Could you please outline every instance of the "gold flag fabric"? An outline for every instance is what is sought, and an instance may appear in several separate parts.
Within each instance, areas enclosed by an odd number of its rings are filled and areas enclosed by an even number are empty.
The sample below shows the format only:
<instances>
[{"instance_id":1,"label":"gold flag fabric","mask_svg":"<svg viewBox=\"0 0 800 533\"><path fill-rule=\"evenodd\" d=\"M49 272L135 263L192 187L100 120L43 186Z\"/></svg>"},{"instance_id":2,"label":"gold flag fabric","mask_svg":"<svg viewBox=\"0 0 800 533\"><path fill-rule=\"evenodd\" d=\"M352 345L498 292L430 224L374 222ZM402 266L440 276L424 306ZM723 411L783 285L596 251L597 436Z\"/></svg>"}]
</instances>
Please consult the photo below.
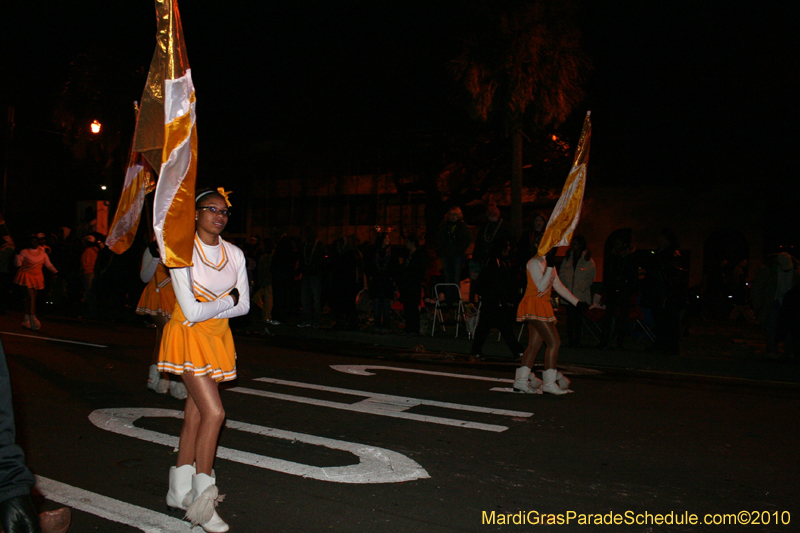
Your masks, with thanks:
<instances>
[{"instance_id":1,"label":"gold flag fabric","mask_svg":"<svg viewBox=\"0 0 800 533\"><path fill-rule=\"evenodd\" d=\"M195 93L185 47L177 0L155 0L158 19L157 46L144 94L156 101L160 91L163 104L163 116L160 126L163 133L159 177L155 192L153 225L164 264L169 267L180 267L191 266L195 228L194 223L194 201L197 161L196 106ZM140 127L137 131L137 151L153 150L157 143L154 135L150 144L144 130ZM143 120L152 120L157 113L142 116ZM143 113L145 103L143 95Z\"/></svg>"},{"instance_id":2,"label":"gold flag fabric","mask_svg":"<svg viewBox=\"0 0 800 533\"><path fill-rule=\"evenodd\" d=\"M156 45L147 79L141 100L136 130L134 136L134 150L143 154L155 171L159 174L162 160L162 152L164 144L164 79L174 79L182 76L189 67L177 4L171 0L155 0L155 4L158 24L157 28Z\"/></svg>"},{"instance_id":3,"label":"gold flag fabric","mask_svg":"<svg viewBox=\"0 0 800 533\"><path fill-rule=\"evenodd\" d=\"M141 155L131 149L122 192L106 243L113 252L119 254L123 253L131 246L137 231L148 185L153 182L153 172L149 164Z\"/></svg>"},{"instance_id":4,"label":"gold flag fabric","mask_svg":"<svg viewBox=\"0 0 800 533\"><path fill-rule=\"evenodd\" d=\"M545 255L554 247L570 245L571 239L579 220L586 182L591 134L590 110L586 115L573 164L559 199L550 218L539 245L538 249L539 255Z\"/></svg>"}]
</instances>

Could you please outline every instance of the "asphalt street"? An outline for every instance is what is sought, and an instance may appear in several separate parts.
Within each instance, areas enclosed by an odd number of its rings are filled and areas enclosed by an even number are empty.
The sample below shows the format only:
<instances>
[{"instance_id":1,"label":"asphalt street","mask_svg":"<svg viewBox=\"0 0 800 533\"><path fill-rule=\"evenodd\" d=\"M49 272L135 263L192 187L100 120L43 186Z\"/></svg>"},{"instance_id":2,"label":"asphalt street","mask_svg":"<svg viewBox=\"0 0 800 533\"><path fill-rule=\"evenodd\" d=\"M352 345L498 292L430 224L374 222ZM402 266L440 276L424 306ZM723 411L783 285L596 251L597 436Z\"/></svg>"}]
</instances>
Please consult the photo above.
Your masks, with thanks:
<instances>
[{"instance_id":1,"label":"asphalt street","mask_svg":"<svg viewBox=\"0 0 800 533\"><path fill-rule=\"evenodd\" d=\"M538 530L537 521L567 522L548 531L798 531L797 412L800 407L800 387L790 383L764 382L570 365L573 393L562 397L512 394L513 363L470 363L461 357L422 357L409 349L315 337L310 332L299 335L237 335L239 379L221 388L227 416L216 463L217 483L226 498L218 510L235 531L429 532ZM48 317L39 332L23 330L15 313L0 316L0 333L11 371L19 440L38 479L37 500L43 510L67 504L73 509L73 532L190 531L189 525L165 507L168 468L173 465L183 402L148 391L145 385L155 331L140 324L117 324ZM749 529L729 523L749 521Z\"/></svg>"}]
</instances>

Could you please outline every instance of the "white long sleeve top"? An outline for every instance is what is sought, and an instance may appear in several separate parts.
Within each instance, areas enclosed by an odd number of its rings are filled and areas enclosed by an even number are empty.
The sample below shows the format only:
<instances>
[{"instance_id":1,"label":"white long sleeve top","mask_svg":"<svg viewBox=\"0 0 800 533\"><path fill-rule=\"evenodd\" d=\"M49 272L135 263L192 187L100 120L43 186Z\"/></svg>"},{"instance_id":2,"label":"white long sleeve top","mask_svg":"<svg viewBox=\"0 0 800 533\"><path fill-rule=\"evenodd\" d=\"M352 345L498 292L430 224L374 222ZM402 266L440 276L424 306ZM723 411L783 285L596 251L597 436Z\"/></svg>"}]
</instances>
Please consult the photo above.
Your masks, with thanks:
<instances>
[{"instance_id":1,"label":"white long sleeve top","mask_svg":"<svg viewBox=\"0 0 800 533\"><path fill-rule=\"evenodd\" d=\"M41 266L45 267L51 272L55 274L59 272L52 264L43 246L40 246L35 249L26 248L20 251L20 253L14 257L14 266L27 270L35 270L37 266L41 271Z\"/></svg>"},{"instance_id":2,"label":"white long sleeve top","mask_svg":"<svg viewBox=\"0 0 800 533\"><path fill-rule=\"evenodd\" d=\"M146 248L143 254L142 262L140 270L140 279L145 283L149 283L149 282L155 274L161 259L153 257L148 247Z\"/></svg>"},{"instance_id":3,"label":"white long sleeve top","mask_svg":"<svg viewBox=\"0 0 800 533\"><path fill-rule=\"evenodd\" d=\"M539 293L545 292L553 288L562 297L576 307L579 299L570 292L563 284L560 280L554 267L547 266L544 256L536 256L528 261L526 267Z\"/></svg>"},{"instance_id":4,"label":"white long sleeve top","mask_svg":"<svg viewBox=\"0 0 800 533\"><path fill-rule=\"evenodd\" d=\"M198 323L212 318L225 319L244 315L249 312L250 304L249 285L244 254L238 247L220 238L220 243L215 246L205 245L196 235L193 256L193 267L171 268L170 273L176 298L184 315L189 322ZM238 289L239 295L238 304L234 305L233 297L227 295L234 287ZM210 301L199 302L195 294L202 295Z\"/></svg>"}]
</instances>

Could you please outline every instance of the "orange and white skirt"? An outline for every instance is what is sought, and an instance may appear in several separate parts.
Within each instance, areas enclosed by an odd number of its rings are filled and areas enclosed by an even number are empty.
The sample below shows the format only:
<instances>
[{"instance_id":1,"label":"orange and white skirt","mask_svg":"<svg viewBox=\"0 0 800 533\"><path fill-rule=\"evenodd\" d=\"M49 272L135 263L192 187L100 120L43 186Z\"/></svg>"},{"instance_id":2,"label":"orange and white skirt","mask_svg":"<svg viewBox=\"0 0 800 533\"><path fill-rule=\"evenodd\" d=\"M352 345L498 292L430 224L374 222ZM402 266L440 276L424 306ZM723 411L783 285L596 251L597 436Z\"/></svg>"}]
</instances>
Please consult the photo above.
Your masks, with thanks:
<instances>
[{"instance_id":1,"label":"orange and white skirt","mask_svg":"<svg viewBox=\"0 0 800 533\"><path fill-rule=\"evenodd\" d=\"M171 319L164 328L158 364L158 371L179 374L188 373L197 376L209 376L217 382L229 381L237 378L235 345L227 319L211 319L197 323L191 323L186 320L178 303L176 303Z\"/></svg>"},{"instance_id":2,"label":"orange and white skirt","mask_svg":"<svg viewBox=\"0 0 800 533\"><path fill-rule=\"evenodd\" d=\"M517 315L517 321L520 322L535 320L546 322L557 322L551 302L549 290L545 296L533 295L525 295L518 306Z\"/></svg>"},{"instance_id":3,"label":"orange and white skirt","mask_svg":"<svg viewBox=\"0 0 800 533\"><path fill-rule=\"evenodd\" d=\"M13 280L15 284L32 289L40 290L44 290L44 277L41 268L37 270L33 269L26 269L20 268L17 272Z\"/></svg>"},{"instance_id":4,"label":"orange and white skirt","mask_svg":"<svg viewBox=\"0 0 800 533\"><path fill-rule=\"evenodd\" d=\"M160 284L156 285L154 277L146 286L140 297L135 313L142 315L163 315L170 318L176 303L176 297L169 277Z\"/></svg>"}]
</instances>

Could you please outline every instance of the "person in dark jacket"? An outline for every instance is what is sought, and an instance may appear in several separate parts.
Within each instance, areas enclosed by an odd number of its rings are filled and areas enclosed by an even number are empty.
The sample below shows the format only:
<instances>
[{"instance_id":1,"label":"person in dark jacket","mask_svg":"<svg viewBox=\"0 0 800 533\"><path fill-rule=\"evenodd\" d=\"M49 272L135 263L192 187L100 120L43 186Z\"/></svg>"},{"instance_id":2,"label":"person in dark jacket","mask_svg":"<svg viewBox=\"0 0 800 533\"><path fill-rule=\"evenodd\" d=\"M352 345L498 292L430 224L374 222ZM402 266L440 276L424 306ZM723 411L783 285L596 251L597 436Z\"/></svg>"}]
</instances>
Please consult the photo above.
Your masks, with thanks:
<instances>
[{"instance_id":1,"label":"person in dark jacket","mask_svg":"<svg viewBox=\"0 0 800 533\"><path fill-rule=\"evenodd\" d=\"M491 203L486 212L487 222L478 229L475 240L475 244L469 266L471 283L476 280L489 257L489 253L492 246L496 239L505 239L511 242L512 235L507 223L505 223L500 211L496 204Z\"/></svg>"},{"instance_id":2,"label":"person in dark jacket","mask_svg":"<svg viewBox=\"0 0 800 533\"><path fill-rule=\"evenodd\" d=\"M363 285L364 270L363 259L360 252L355 246L355 236L341 236L336 240L330 267L330 301L331 310L335 320L334 328L344 330L355 330L358 325L358 311L356 305L356 298Z\"/></svg>"},{"instance_id":3,"label":"person in dark jacket","mask_svg":"<svg viewBox=\"0 0 800 533\"><path fill-rule=\"evenodd\" d=\"M794 285L784 296L779 315L776 331L776 339L784 339L784 355L796 360L800 352L800 272L794 270Z\"/></svg>"},{"instance_id":4,"label":"person in dark jacket","mask_svg":"<svg viewBox=\"0 0 800 533\"><path fill-rule=\"evenodd\" d=\"M776 255L768 257L764 264L759 270L754 279L751 290L752 303L757 316L764 329L768 357L779 357L779 329L780 319L785 298L797 283L800 273L797 262L790 254L783 252ZM790 295L790 304L792 299Z\"/></svg>"},{"instance_id":5,"label":"person in dark jacket","mask_svg":"<svg viewBox=\"0 0 800 533\"><path fill-rule=\"evenodd\" d=\"M651 308L653 315L656 340L652 349L665 355L678 355L680 336L680 313L685 306L688 289L688 269L678 248L678 242L673 230L662 227L659 238L659 248L646 272L644 300L642 306Z\"/></svg>"},{"instance_id":6,"label":"person in dark jacket","mask_svg":"<svg viewBox=\"0 0 800 533\"><path fill-rule=\"evenodd\" d=\"M616 237L613 242L610 252L604 259L603 286L606 309L602 325L601 341L599 346L601 349L607 347L612 335L612 322L617 348L622 350L627 329L632 299L637 289L638 273L638 267L635 260L635 248L620 237Z\"/></svg>"},{"instance_id":7,"label":"person in dark jacket","mask_svg":"<svg viewBox=\"0 0 800 533\"><path fill-rule=\"evenodd\" d=\"M448 211L444 221L440 227L438 233L437 251L443 264L445 283L459 285L461 281L461 272L466 252L472 242L468 227L463 219L463 214L460 208L454 207ZM460 292L454 289L445 293L445 297L448 303L455 304L460 298Z\"/></svg>"},{"instance_id":8,"label":"person in dark jacket","mask_svg":"<svg viewBox=\"0 0 800 533\"><path fill-rule=\"evenodd\" d=\"M278 238L272 257L271 271L273 295L272 324L279 325L287 320L291 308L292 288L295 264L297 260L296 252L286 231L280 230L275 234Z\"/></svg>"},{"instance_id":9,"label":"person in dark jacket","mask_svg":"<svg viewBox=\"0 0 800 533\"><path fill-rule=\"evenodd\" d=\"M420 307L422 284L427 268L427 264L425 251L418 248L418 238L414 235L408 235L406 239L406 247L408 251L408 257L404 258L398 269L398 287L400 295L400 301L403 306L403 315L405 322L405 333L411 336L420 334Z\"/></svg>"},{"instance_id":10,"label":"person in dark jacket","mask_svg":"<svg viewBox=\"0 0 800 533\"><path fill-rule=\"evenodd\" d=\"M368 280L369 295L372 301L375 322L374 327L375 331L381 333L389 332L390 327L390 308L391 302L395 297L395 287L393 277L395 273L396 258L392 255L389 233L379 233L374 246L365 261L365 269Z\"/></svg>"},{"instance_id":11,"label":"person in dark jacket","mask_svg":"<svg viewBox=\"0 0 800 533\"><path fill-rule=\"evenodd\" d=\"M71 524L71 510L65 507L37 514L31 495L31 489L35 483L35 478L26 465L23 451L15 441L15 426L12 401L12 394L7 364L1 341L0 343L0 530L9 533L66 533Z\"/></svg>"},{"instance_id":12,"label":"person in dark jacket","mask_svg":"<svg viewBox=\"0 0 800 533\"><path fill-rule=\"evenodd\" d=\"M325 245L318 239L318 230L313 227L307 227L305 233L305 240L300 250L300 260L301 286L302 320L297 327L319 327L322 313L322 288L323 264L326 256ZM313 318L311 313L312 303L314 311Z\"/></svg>"},{"instance_id":13,"label":"person in dark jacket","mask_svg":"<svg viewBox=\"0 0 800 533\"><path fill-rule=\"evenodd\" d=\"M40 532L39 520L31 498L31 489L35 483L35 478L25 464L24 453L15 441L15 427L10 380L4 352L0 341L0 527L6 531L23 533Z\"/></svg>"},{"instance_id":14,"label":"person in dark jacket","mask_svg":"<svg viewBox=\"0 0 800 533\"><path fill-rule=\"evenodd\" d=\"M499 330L514 359L520 358L525 350L524 346L519 342L513 330L513 326L516 322L517 293L515 280L508 263L508 257L511 250L510 242L505 238L495 239L490 249L488 258L482 267L481 273L476 282L476 293L480 295L480 315L471 350L472 357L479 359L483 356L481 351L491 329L495 328Z\"/></svg>"}]
</instances>

